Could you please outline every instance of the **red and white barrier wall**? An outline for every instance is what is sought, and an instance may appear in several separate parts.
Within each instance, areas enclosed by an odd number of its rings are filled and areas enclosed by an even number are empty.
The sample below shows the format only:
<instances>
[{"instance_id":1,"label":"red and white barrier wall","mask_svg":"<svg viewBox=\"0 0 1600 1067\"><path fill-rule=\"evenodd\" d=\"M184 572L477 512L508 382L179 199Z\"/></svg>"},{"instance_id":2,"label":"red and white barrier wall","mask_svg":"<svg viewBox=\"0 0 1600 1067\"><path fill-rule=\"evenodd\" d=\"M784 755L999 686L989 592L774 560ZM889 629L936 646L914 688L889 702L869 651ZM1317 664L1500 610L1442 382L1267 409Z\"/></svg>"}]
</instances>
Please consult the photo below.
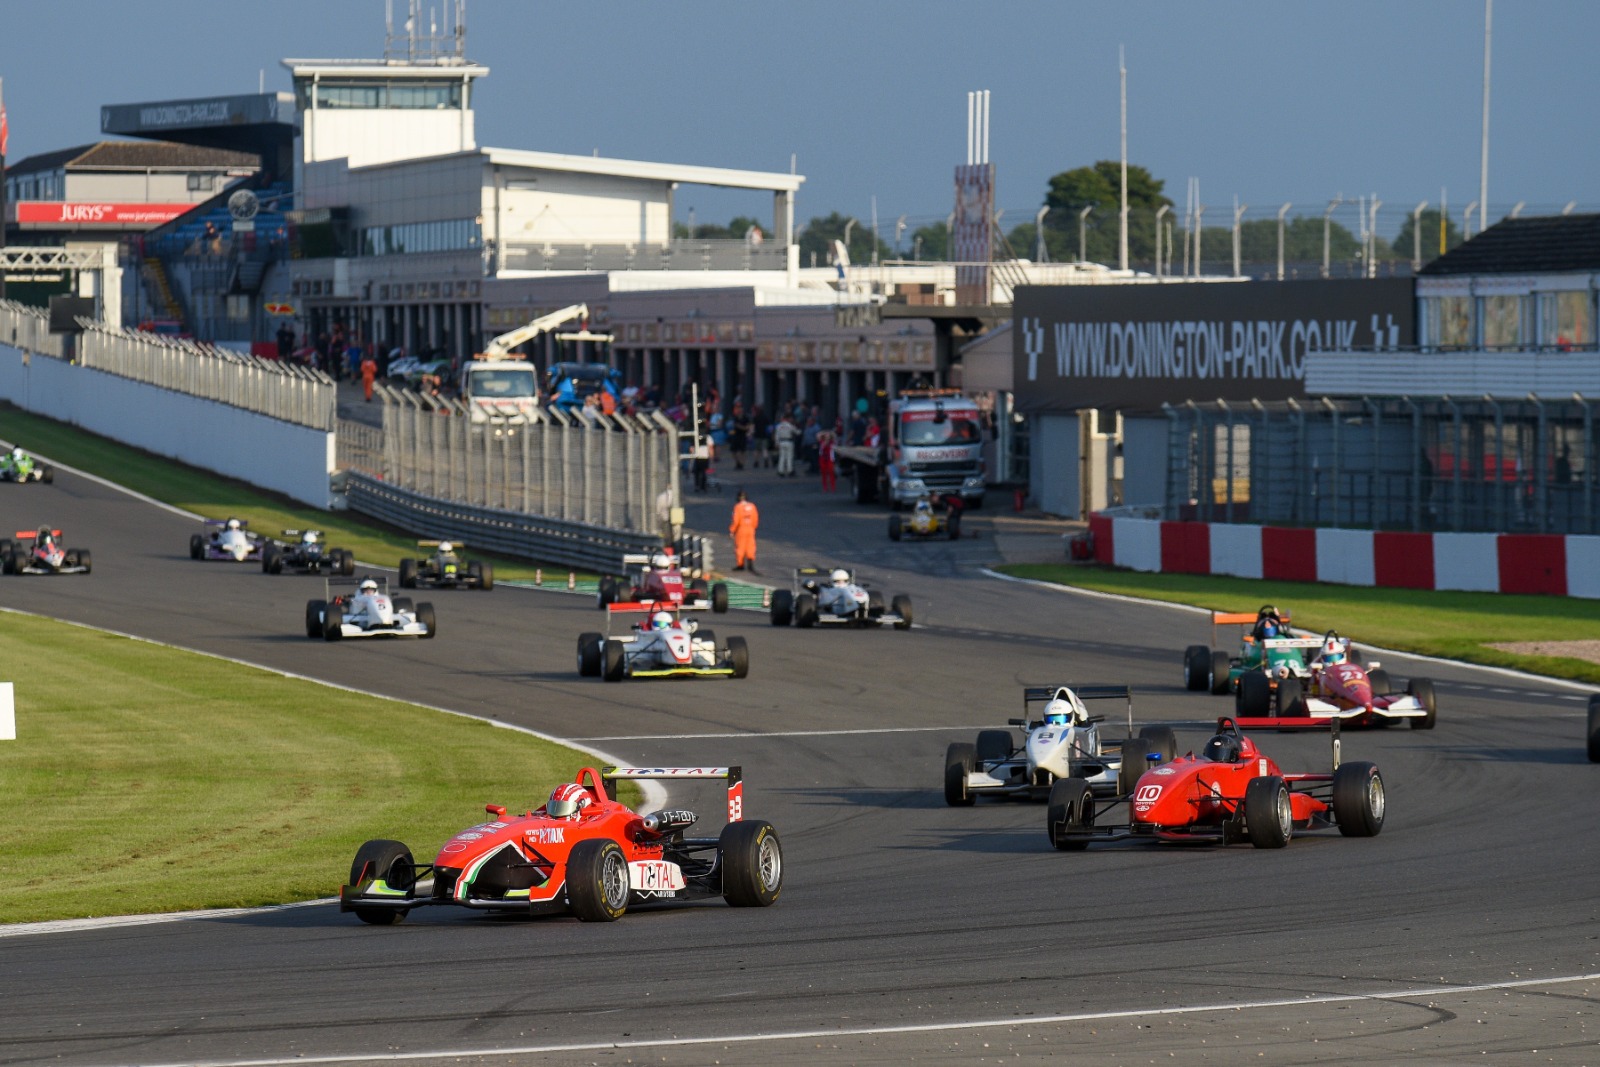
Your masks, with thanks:
<instances>
[{"instance_id":1,"label":"red and white barrier wall","mask_svg":"<svg viewBox=\"0 0 1600 1067\"><path fill-rule=\"evenodd\" d=\"M1145 572L1231 575L1250 578L1403 588L1523 593L1600 598L1600 537L1571 535L1391 532L1362 530L1283 528L1253 525L1175 522L1094 515L1090 519L1096 561Z\"/></svg>"}]
</instances>

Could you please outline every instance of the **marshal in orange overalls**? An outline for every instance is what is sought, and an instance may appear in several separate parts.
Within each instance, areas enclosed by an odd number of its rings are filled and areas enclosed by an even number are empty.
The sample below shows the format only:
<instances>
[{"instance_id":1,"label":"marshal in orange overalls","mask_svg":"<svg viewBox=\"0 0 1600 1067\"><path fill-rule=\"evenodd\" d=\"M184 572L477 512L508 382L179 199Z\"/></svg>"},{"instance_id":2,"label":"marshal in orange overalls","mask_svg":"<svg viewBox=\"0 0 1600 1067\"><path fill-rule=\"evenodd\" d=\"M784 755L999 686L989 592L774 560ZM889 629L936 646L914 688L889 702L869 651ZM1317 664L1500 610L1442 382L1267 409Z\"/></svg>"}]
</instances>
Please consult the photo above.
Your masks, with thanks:
<instances>
[{"instance_id":1,"label":"marshal in orange overalls","mask_svg":"<svg viewBox=\"0 0 1600 1067\"><path fill-rule=\"evenodd\" d=\"M759 522L758 510L754 504L746 500L742 489L738 495L738 502L734 505L730 533L733 537L736 561L736 570L748 570L753 574L756 555L756 532Z\"/></svg>"}]
</instances>

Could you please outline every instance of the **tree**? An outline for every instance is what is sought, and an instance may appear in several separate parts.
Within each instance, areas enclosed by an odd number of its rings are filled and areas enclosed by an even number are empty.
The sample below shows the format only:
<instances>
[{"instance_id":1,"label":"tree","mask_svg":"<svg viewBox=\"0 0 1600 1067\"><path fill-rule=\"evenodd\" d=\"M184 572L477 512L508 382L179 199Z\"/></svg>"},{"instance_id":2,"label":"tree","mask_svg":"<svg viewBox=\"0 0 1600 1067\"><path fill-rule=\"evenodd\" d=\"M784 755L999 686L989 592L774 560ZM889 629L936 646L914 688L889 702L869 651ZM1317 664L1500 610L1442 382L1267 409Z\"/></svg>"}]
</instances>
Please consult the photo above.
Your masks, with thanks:
<instances>
[{"instance_id":1,"label":"tree","mask_svg":"<svg viewBox=\"0 0 1600 1067\"><path fill-rule=\"evenodd\" d=\"M857 221L853 227L849 227L850 217L833 211L829 216L812 218L800 233L799 242L801 265L807 267L811 266L813 254L818 267L832 262L833 242L844 238L847 227L851 230L847 251L852 263L858 265L872 262L874 241L870 228ZM892 253L887 244L879 238L876 242L879 258L890 258Z\"/></svg>"},{"instance_id":2,"label":"tree","mask_svg":"<svg viewBox=\"0 0 1600 1067\"><path fill-rule=\"evenodd\" d=\"M1293 264L1321 264L1323 252L1323 220L1319 217L1299 216L1286 220L1284 261ZM1241 263L1277 263L1277 219L1260 219L1241 223ZM1220 262L1232 269L1232 226L1202 228L1202 262L1211 264L1214 272ZM1340 223L1331 223L1328 233L1330 264L1357 260L1360 250L1360 240ZM1180 271L1183 258L1182 245L1184 234L1175 235L1179 245L1173 260Z\"/></svg>"},{"instance_id":3,"label":"tree","mask_svg":"<svg viewBox=\"0 0 1600 1067\"><path fill-rule=\"evenodd\" d=\"M1121 163L1104 159L1089 167L1081 167L1052 176L1043 204L1049 209L1045 217L1046 244L1052 260L1073 262L1079 258L1080 213L1086 208L1092 209L1084 224L1084 256L1091 261L1114 264L1118 258ZM1145 167L1128 165L1128 193L1129 213L1128 236L1130 260L1153 260L1155 251L1155 217L1161 206L1171 206L1171 201L1163 195L1164 182L1154 178ZM1019 255L1033 255L1031 240L1028 253L1012 244Z\"/></svg>"},{"instance_id":4,"label":"tree","mask_svg":"<svg viewBox=\"0 0 1600 1067\"><path fill-rule=\"evenodd\" d=\"M677 239L720 240L744 240L750 228L759 228L766 234L766 228L753 218L741 216L732 219L727 225L711 224L701 224L694 227L692 232L686 224L674 222L672 235Z\"/></svg>"},{"instance_id":5,"label":"tree","mask_svg":"<svg viewBox=\"0 0 1600 1067\"><path fill-rule=\"evenodd\" d=\"M1421 260L1425 264L1440 256L1439 231L1440 211L1426 211L1421 214ZM1415 251L1414 239L1415 225L1413 216L1407 216L1391 247L1395 258L1410 261ZM1450 218L1445 218L1445 233L1447 248L1452 248L1461 243L1462 234Z\"/></svg>"},{"instance_id":6,"label":"tree","mask_svg":"<svg viewBox=\"0 0 1600 1067\"><path fill-rule=\"evenodd\" d=\"M943 219L933 224L920 227L913 232L910 253L913 257L922 261L945 261L948 257L950 241L949 227Z\"/></svg>"}]
</instances>

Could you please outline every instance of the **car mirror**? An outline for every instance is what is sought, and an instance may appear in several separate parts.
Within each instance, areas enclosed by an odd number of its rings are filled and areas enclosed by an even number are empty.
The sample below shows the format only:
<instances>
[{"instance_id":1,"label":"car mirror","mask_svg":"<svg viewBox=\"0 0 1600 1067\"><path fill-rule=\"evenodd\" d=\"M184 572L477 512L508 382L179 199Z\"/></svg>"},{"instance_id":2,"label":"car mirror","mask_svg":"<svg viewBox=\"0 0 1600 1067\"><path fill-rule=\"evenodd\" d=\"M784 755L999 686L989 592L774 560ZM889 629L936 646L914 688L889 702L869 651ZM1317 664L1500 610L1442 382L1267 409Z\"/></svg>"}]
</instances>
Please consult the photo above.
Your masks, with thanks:
<instances>
[{"instance_id":1,"label":"car mirror","mask_svg":"<svg viewBox=\"0 0 1600 1067\"><path fill-rule=\"evenodd\" d=\"M1012 718L1007 720L1009 725L1021 728L1026 728L1028 720L1020 718Z\"/></svg>"}]
</instances>

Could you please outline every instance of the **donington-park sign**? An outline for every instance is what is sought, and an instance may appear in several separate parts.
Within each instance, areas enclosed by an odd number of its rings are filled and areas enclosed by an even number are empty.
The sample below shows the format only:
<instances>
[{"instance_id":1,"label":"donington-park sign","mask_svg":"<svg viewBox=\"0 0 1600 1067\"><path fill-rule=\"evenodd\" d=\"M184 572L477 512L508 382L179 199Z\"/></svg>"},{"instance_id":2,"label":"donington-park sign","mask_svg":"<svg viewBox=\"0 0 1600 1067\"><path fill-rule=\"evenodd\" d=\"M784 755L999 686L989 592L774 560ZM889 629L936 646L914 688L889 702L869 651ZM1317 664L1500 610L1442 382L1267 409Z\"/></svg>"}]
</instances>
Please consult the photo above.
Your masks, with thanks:
<instances>
[{"instance_id":1,"label":"donington-park sign","mask_svg":"<svg viewBox=\"0 0 1600 1067\"><path fill-rule=\"evenodd\" d=\"M1022 410L1072 410L1082 408L1153 409L1165 402L1303 398L1304 363L1307 351L1389 348L1416 344L1413 281L1408 278L1224 283L1193 283L1073 286L1021 286L1015 291L1014 376L1016 404Z\"/></svg>"}]
</instances>

